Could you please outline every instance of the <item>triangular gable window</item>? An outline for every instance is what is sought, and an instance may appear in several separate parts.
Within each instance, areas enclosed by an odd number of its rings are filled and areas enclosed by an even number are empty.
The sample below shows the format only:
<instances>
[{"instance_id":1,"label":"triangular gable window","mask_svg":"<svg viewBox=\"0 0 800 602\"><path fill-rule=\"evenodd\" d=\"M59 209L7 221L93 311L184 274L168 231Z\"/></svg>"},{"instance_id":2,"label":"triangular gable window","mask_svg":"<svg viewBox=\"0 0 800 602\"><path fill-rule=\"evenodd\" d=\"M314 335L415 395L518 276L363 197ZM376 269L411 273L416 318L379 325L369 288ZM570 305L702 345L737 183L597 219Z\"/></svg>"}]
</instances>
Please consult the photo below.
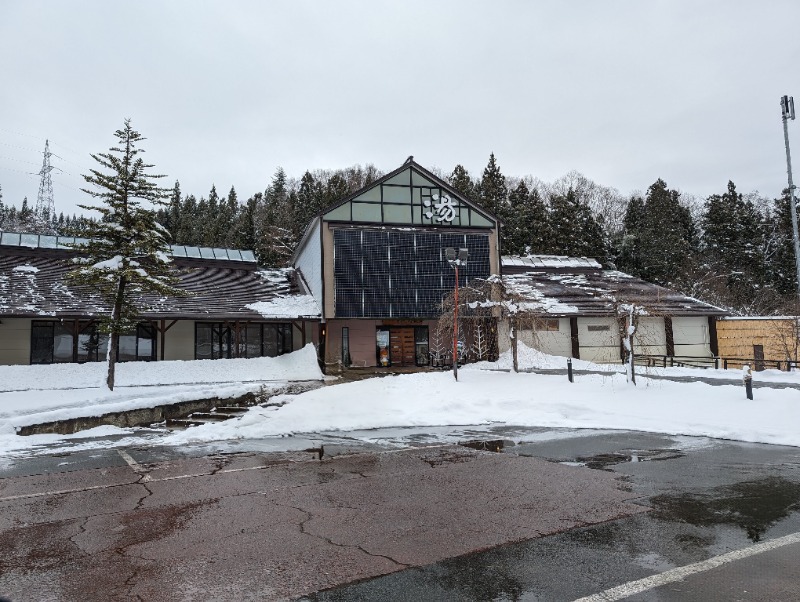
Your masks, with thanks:
<instances>
[{"instance_id":1,"label":"triangular gable window","mask_svg":"<svg viewBox=\"0 0 800 602\"><path fill-rule=\"evenodd\" d=\"M324 216L325 221L342 221L347 222L429 226L450 226L464 228L491 228L495 226L494 221L485 217L468 204L410 166L405 169L328 212Z\"/></svg>"}]
</instances>

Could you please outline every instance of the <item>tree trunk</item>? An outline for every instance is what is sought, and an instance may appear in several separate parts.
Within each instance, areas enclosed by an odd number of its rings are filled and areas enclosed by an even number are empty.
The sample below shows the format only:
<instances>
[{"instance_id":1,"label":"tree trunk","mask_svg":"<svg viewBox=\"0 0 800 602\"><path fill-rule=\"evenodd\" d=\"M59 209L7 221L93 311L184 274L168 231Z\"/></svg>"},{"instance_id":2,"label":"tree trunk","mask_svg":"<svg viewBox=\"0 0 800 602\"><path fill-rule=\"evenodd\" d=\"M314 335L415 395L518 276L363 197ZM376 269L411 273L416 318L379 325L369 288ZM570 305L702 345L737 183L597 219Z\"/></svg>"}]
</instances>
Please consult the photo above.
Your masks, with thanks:
<instances>
[{"instance_id":1,"label":"tree trunk","mask_svg":"<svg viewBox=\"0 0 800 602\"><path fill-rule=\"evenodd\" d=\"M126 279L121 277L118 283L118 287L112 312L111 323L111 334L110 332L107 354L107 362L108 366L106 383L110 391L113 391L115 380L115 366L118 356L119 325L126 283Z\"/></svg>"}]
</instances>

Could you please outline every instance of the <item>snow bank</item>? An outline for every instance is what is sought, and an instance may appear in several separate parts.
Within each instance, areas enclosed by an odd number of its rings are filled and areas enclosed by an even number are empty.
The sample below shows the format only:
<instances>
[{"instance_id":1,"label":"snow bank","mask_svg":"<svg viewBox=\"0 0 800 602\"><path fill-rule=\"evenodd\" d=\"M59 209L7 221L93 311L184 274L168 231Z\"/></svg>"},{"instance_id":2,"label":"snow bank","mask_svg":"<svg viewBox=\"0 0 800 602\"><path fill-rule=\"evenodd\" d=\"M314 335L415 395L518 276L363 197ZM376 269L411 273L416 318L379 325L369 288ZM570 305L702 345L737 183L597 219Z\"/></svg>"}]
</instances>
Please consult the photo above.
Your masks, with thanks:
<instances>
[{"instance_id":1,"label":"snow bank","mask_svg":"<svg viewBox=\"0 0 800 602\"><path fill-rule=\"evenodd\" d=\"M800 446L800 432L795 428L800 418L800 396L796 390L778 389L758 389L755 403L746 399L743 387L641 380L638 388L626 383L624 375L582 376L572 385L562 376L469 370L460 372L458 383L449 372L401 375L326 387L295 396L281 396L287 404L279 408L254 408L241 418L223 423L206 425L170 435L165 442L176 445L203 441L280 436L291 434L409 426L470 425L501 423L519 426L615 429L732 439L745 441Z\"/></svg>"},{"instance_id":2,"label":"snow bank","mask_svg":"<svg viewBox=\"0 0 800 602\"><path fill-rule=\"evenodd\" d=\"M317 380L323 377L317 362L315 347L311 343L300 350L274 358L266 357L261 358L147 362L128 362L116 364L115 387L218 383L251 382L298 380ZM22 366L0 366L0 392L36 390L53 390L91 388L104 386L107 368L105 362L80 364L61 364ZM0 413L6 406L0 397Z\"/></svg>"}]
</instances>

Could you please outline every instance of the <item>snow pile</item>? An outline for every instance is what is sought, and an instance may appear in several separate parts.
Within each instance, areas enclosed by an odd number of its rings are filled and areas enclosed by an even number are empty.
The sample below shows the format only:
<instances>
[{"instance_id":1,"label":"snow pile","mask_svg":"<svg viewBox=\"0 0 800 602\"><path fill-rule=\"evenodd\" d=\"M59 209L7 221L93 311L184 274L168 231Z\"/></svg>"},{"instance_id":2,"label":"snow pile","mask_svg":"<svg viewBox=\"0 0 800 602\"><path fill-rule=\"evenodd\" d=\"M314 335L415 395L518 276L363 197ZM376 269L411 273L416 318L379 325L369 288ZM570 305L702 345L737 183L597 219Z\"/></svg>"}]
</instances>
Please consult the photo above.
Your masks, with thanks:
<instances>
[{"instance_id":1,"label":"snow pile","mask_svg":"<svg viewBox=\"0 0 800 602\"><path fill-rule=\"evenodd\" d=\"M598 365L573 359L574 368L609 371L603 375L577 375L575 383L568 383L566 376L498 371L511 367L510 352L496 362L465 366L456 382L450 372L430 372L384 377L325 387L299 395L282 395L274 400L287 402L281 407L254 407L241 417L218 424L209 424L166 436L158 442L173 445L245 438L278 437L291 434L383 428L502 424L524 427L554 427L631 430L800 446L800 396L796 389L756 389L754 401L747 401L738 370L661 369L639 372L639 387L625 382L622 365ZM84 370L96 370L93 384L103 379L104 364L0 367L0 382L6 387L12 371L29 390L0 393L0 452L22 450L68 438L55 435L24 437L14 435L17 426L197 399L231 397L258 390L265 382L274 389L283 381L321 378L313 345L301 350L279 358L119 364L118 378L128 383L110 392L100 388L67 389ZM522 367L566 368L566 358L550 356L519 344L519 362ZM648 379L647 372L738 379L736 387ZM772 378L798 381L797 373L777 373ZM99 440L84 445L105 447L116 443ZM62 389L48 394L39 381L50 383L49 389ZM756 380L766 380L764 371L753 376ZM98 433L81 433L84 438ZM56 371L67 370L59 377Z\"/></svg>"},{"instance_id":2,"label":"snow pile","mask_svg":"<svg viewBox=\"0 0 800 602\"><path fill-rule=\"evenodd\" d=\"M274 357L181 361L139 362L117 363L115 382L115 387L192 384L201 384L298 380L317 380L322 378L313 343L302 349L286 355ZM106 362L81 364L69 364L0 366L0 392L8 391L71 389L99 387L105 382L107 367ZM4 403L0 403L0 413L5 409Z\"/></svg>"},{"instance_id":3,"label":"snow pile","mask_svg":"<svg viewBox=\"0 0 800 602\"><path fill-rule=\"evenodd\" d=\"M177 445L203 441L282 436L292 434L410 426L477 425L492 423L525 426L632 430L800 446L800 433L795 426L800 420L800 401L796 390L759 389L756 402L746 400L743 387L643 380L638 387L626 383L623 375L583 376L572 385L562 376L469 370L460 372L457 382L449 372L408 374L326 387L295 396L280 396L274 399L289 402L281 408L254 408L241 418L218 424L209 424L170 435L165 442Z\"/></svg>"},{"instance_id":4,"label":"snow pile","mask_svg":"<svg viewBox=\"0 0 800 602\"><path fill-rule=\"evenodd\" d=\"M320 309L315 299L310 295L304 295L297 294L283 296L279 295L269 301L265 301L248 304L245 307L258 313L265 318L286 318L309 317L318 317L320 314Z\"/></svg>"},{"instance_id":5,"label":"snow pile","mask_svg":"<svg viewBox=\"0 0 800 602\"><path fill-rule=\"evenodd\" d=\"M23 272L30 273L34 274L39 272L39 269L37 267L30 265L21 265L13 268L12 271L17 272Z\"/></svg>"}]
</instances>

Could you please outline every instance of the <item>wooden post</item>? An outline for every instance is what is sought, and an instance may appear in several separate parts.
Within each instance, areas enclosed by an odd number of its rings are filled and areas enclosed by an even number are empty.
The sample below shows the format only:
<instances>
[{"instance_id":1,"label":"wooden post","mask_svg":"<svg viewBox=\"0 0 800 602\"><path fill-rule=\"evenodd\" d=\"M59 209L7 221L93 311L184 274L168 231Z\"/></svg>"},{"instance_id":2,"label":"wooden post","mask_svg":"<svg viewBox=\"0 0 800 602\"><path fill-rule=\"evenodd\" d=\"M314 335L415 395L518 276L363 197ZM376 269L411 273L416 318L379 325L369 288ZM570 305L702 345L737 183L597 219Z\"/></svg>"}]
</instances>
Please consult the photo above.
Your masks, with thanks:
<instances>
[{"instance_id":1,"label":"wooden post","mask_svg":"<svg viewBox=\"0 0 800 602\"><path fill-rule=\"evenodd\" d=\"M577 317L570 317L570 331L571 337L572 357L575 359L580 359L580 352L579 335Z\"/></svg>"},{"instance_id":2,"label":"wooden post","mask_svg":"<svg viewBox=\"0 0 800 602\"><path fill-rule=\"evenodd\" d=\"M165 339L166 333L171 327L177 323L177 319L173 320L168 326L165 326L165 319L161 319L159 328L157 328L160 334L161 359L163 362L165 355Z\"/></svg>"},{"instance_id":3,"label":"wooden post","mask_svg":"<svg viewBox=\"0 0 800 602\"><path fill-rule=\"evenodd\" d=\"M674 335L672 318L666 315L664 318L666 341L666 354L669 356L675 356Z\"/></svg>"}]
</instances>

